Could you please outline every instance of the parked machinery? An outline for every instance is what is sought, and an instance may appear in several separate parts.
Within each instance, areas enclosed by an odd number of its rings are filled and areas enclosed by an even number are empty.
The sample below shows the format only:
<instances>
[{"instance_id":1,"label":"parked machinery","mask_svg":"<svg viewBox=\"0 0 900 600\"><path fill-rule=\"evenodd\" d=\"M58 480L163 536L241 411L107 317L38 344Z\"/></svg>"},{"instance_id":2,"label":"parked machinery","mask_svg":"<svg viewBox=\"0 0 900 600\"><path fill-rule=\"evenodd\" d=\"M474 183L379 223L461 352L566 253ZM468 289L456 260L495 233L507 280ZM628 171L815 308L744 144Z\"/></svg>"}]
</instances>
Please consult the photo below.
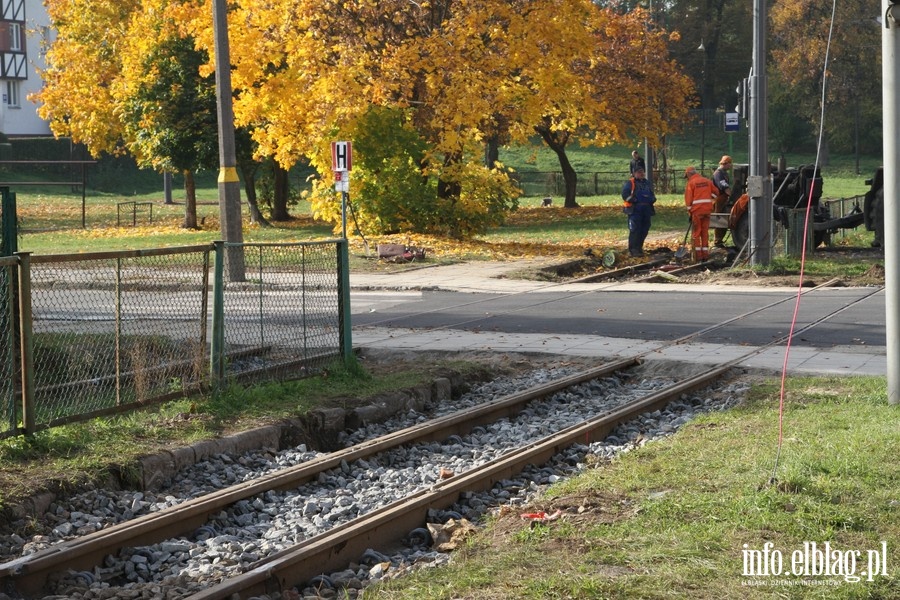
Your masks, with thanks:
<instances>
[{"instance_id":1,"label":"parked machinery","mask_svg":"<svg viewBox=\"0 0 900 600\"><path fill-rule=\"evenodd\" d=\"M807 204L807 199L811 197L813 247L829 242L831 234L835 233L840 229L851 229L857 227L864 222L864 213L857 205L846 215L832 219L828 205L820 202L822 193L822 172L811 165L795 168L780 168L772 170L773 184L773 220L781 224L786 228L790 228L794 211L805 211ZM728 210L727 221L735 246L740 249L746 244L750 237L750 220L749 201L746 192L749 175L749 165L733 165L732 194L727 205ZM723 215L718 215L721 224Z\"/></svg>"},{"instance_id":2,"label":"parked machinery","mask_svg":"<svg viewBox=\"0 0 900 600\"><path fill-rule=\"evenodd\" d=\"M871 187L866 193L864 197L864 208L863 210L866 230L875 232L874 239L872 243L872 247L883 247L884 241L884 176L883 167L878 167L873 177L864 182Z\"/></svg>"}]
</instances>

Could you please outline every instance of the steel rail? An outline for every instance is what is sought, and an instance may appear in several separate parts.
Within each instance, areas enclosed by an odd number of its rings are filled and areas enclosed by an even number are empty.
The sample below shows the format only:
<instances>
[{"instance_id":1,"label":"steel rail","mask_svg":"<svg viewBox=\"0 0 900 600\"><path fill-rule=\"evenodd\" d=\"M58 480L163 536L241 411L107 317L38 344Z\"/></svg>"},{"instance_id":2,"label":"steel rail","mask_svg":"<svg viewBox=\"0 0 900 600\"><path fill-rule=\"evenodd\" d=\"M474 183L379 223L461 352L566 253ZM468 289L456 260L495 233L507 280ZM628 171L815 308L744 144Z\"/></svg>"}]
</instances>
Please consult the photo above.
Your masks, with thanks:
<instances>
[{"instance_id":1,"label":"steel rail","mask_svg":"<svg viewBox=\"0 0 900 600\"><path fill-rule=\"evenodd\" d=\"M405 443L416 441L439 441L455 434L465 434L473 427L519 412L522 405L570 386L634 366L653 350L604 365L516 394L512 394L469 410L459 411L417 426L410 427L263 477L218 491L164 510L151 514L72 540L66 541L35 553L0 565L0 585L12 586L24 593L36 592L42 585L48 574L69 568L79 570L99 564L103 557L124 547L151 544L193 531L208 520L209 516L242 499L270 490L292 489L315 478L321 472L339 466L342 461L353 461ZM789 336L783 336L707 372L713 378L771 347L783 343ZM868 294L819 318L795 331L795 335L807 330L875 294L882 288L875 288ZM676 344L786 301L782 299L767 306L732 318L669 343ZM833 280L801 293L806 293L832 284Z\"/></svg>"},{"instance_id":2,"label":"steel rail","mask_svg":"<svg viewBox=\"0 0 900 600\"><path fill-rule=\"evenodd\" d=\"M440 441L450 436L468 433L471 428L516 414L527 402L548 396L562 389L601 377L640 364L637 358L624 358L519 393L511 394L466 410L462 410L361 443L340 451L246 482L220 490L163 510L136 518L109 528L58 544L0 565L0 587L11 583L22 593L38 592L49 573L67 569L82 570L99 564L105 556L126 547L152 544L194 531L222 508L266 491L292 489L316 478L319 473L339 466L344 461L351 462L403 444L414 442Z\"/></svg>"},{"instance_id":3,"label":"steel rail","mask_svg":"<svg viewBox=\"0 0 900 600\"><path fill-rule=\"evenodd\" d=\"M370 547L385 547L402 539L403 535L425 522L429 510L446 508L454 503L461 492L488 489L500 480L513 476L530 464L542 464L574 443L587 443L604 439L616 425L629 420L644 412L656 410L682 394L697 389L722 376L745 360L787 340L786 335L741 356L643 398L551 435L511 453L361 517L260 561L243 574L223 581L191 596L186 600L216 600L224 597L245 599L255 595L280 591L297 586L327 571L337 570L356 560ZM845 305L799 329L795 335L849 308ZM876 289L852 305L880 291Z\"/></svg>"},{"instance_id":4,"label":"steel rail","mask_svg":"<svg viewBox=\"0 0 900 600\"><path fill-rule=\"evenodd\" d=\"M514 476L530 464L544 464L553 456L575 443L587 443L604 439L615 426L645 412L656 410L685 393L699 388L724 375L733 366L729 364L711 369L650 395L546 437L476 468L438 483L429 488L309 539L260 561L243 573L190 596L187 600L214 600L224 598L247 598L255 595L280 591L299 585L327 571L337 570L358 559L368 548L388 546L401 540L407 533L423 524L429 510L446 508L452 505L462 492L488 489L499 481Z\"/></svg>"},{"instance_id":5,"label":"steel rail","mask_svg":"<svg viewBox=\"0 0 900 600\"><path fill-rule=\"evenodd\" d=\"M642 263L621 267L600 273L597 273L577 278L561 283L562 285L576 283L589 283L633 275L645 271L649 271L654 267L669 264L669 257L655 259Z\"/></svg>"}]
</instances>

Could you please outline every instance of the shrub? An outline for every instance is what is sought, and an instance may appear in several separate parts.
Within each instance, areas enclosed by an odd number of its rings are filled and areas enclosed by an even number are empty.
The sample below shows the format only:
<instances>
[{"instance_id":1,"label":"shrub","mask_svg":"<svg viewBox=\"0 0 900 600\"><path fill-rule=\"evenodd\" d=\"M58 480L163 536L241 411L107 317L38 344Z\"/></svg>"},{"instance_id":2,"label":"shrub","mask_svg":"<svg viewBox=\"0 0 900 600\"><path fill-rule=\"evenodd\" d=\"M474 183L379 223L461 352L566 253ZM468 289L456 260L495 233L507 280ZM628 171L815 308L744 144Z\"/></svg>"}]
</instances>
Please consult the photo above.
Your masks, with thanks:
<instances>
[{"instance_id":1,"label":"shrub","mask_svg":"<svg viewBox=\"0 0 900 600\"><path fill-rule=\"evenodd\" d=\"M350 182L350 209L348 226L365 235L379 235L399 233L428 233L463 238L477 234L503 222L507 212L515 208L520 192L504 169L489 169L476 163L456 163L447 167L431 168L427 143L411 125L401 110L373 107L360 122L353 137L354 161ZM330 176L314 181L311 204L315 217L335 223L335 232L341 229L341 204L333 189ZM460 185L459 197L444 198L438 197L438 178Z\"/></svg>"}]
</instances>

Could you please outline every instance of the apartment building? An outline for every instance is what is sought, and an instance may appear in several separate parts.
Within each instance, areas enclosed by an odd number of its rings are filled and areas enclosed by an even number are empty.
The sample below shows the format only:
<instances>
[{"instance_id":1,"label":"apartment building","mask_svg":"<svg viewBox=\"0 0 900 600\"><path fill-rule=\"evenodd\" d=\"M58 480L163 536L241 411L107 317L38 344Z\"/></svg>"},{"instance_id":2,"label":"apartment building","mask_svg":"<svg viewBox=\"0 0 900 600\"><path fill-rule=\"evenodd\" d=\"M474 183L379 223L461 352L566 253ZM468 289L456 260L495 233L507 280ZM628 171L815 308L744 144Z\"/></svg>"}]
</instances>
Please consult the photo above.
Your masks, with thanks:
<instances>
[{"instance_id":1,"label":"apartment building","mask_svg":"<svg viewBox=\"0 0 900 600\"><path fill-rule=\"evenodd\" d=\"M37 105L28 100L29 95L40 90L43 84L36 69L44 67L44 52L52 37L48 16L41 0L0 0L0 93L2 97L0 104L0 131L8 136L51 136L48 123L37 115Z\"/></svg>"}]
</instances>

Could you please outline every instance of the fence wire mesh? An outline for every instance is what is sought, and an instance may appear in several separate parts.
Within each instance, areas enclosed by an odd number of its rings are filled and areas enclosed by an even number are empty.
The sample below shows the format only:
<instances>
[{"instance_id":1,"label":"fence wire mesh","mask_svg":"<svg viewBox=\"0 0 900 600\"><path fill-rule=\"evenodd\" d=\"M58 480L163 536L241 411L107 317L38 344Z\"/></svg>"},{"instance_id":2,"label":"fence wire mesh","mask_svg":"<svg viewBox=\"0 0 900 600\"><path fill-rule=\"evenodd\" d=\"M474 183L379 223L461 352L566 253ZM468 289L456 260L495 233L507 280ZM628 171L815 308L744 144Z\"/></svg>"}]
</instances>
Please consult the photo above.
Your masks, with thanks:
<instances>
[{"instance_id":1,"label":"fence wire mesh","mask_svg":"<svg viewBox=\"0 0 900 600\"><path fill-rule=\"evenodd\" d=\"M268 373L268 378L279 379L289 374L316 370L340 353L341 341L340 333L341 321L337 246L333 243L299 243L295 244L243 244L246 282L226 282L224 289L224 340L228 374L243 378L259 373Z\"/></svg>"},{"instance_id":2,"label":"fence wire mesh","mask_svg":"<svg viewBox=\"0 0 900 600\"><path fill-rule=\"evenodd\" d=\"M576 196L612 196L619 199L624 184L631 176L628 169L615 171L576 172ZM563 199L565 197L566 183L562 172L534 172L524 171L514 173L514 179L526 198L539 196ZM654 189L659 193L680 193L684 190L681 181L681 173L674 169L662 169L656 168L652 174ZM705 169L704 174L711 177L711 169Z\"/></svg>"},{"instance_id":3,"label":"fence wire mesh","mask_svg":"<svg viewBox=\"0 0 900 600\"><path fill-rule=\"evenodd\" d=\"M39 423L47 423L149 401L176 392L181 393L196 389L207 373L207 308L210 247L133 255L123 254L75 260L50 257L32 257L30 267L33 343L35 420Z\"/></svg>"},{"instance_id":4,"label":"fence wire mesh","mask_svg":"<svg viewBox=\"0 0 900 600\"><path fill-rule=\"evenodd\" d=\"M16 301L13 283L16 279L16 258L0 258L0 404L2 404L2 424L0 424L0 435L10 433L15 430L21 417L21 411L17 402L16 390L14 385L17 368L16 355L17 343L16 330L14 326Z\"/></svg>"},{"instance_id":5,"label":"fence wire mesh","mask_svg":"<svg viewBox=\"0 0 900 600\"><path fill-rule=\"evenodd\" d=\"M3 414L0 437L106 414L196 392L207 385L221 383L213 379L213 364L226 364L225 379L260 381L297 377L314 372L342 353L343 291L340 273L341 249L336 241L292 244L237 245L244 258L246 278L238 282L215 280L215 245L180 248L58 256L21 255L0 259L0 390ZM214 361L213 327L221 327L223 347ZM22 318L16 313L18 292L29 299ZM19 354L19 335L31 361ZM223 315L219 325L212 316L218 312Z\"/></svg>"}]
</instances>

